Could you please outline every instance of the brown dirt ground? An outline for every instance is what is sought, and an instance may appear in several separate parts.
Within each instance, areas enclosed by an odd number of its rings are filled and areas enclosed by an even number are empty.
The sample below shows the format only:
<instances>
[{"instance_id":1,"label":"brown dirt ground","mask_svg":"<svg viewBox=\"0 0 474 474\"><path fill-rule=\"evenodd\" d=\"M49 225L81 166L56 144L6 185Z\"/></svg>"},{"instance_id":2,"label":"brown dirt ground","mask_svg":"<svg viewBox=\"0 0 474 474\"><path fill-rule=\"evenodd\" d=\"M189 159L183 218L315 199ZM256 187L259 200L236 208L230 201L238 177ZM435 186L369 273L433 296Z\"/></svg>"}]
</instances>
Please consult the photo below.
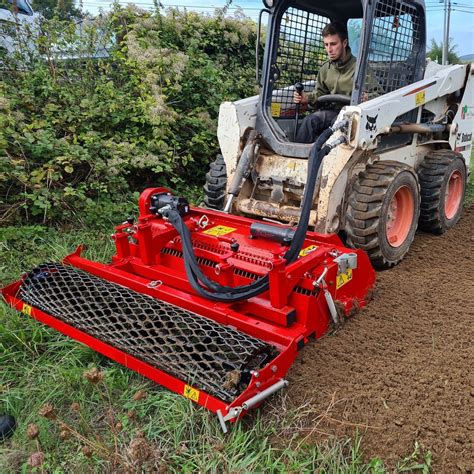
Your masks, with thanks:
<instances>
[{"instance_id":1,"label":"brown dirt ground","mask_svg":"<svg viewBox=\"0 0 474 474\"><path fill-rule=\"evenodd\" d=\"M434 468L438 472L471 472L474 468L474 380L473 373L474 351L474 206L470 206L456 227L441 237L419 232L406 259L394 269L378 273L375 297L368 307L346 323L343 329L332 335L310 344L303 350L289 374L288 397L292 406L297 407L305 403L313 419L306 426L315 428L315 438L329 434L339 437L354 435L356 425L363 435L362 448L366 458L379 457L390 464L413 451L414 442L418 441L421 447L432 451Z\"/></svg>"}]
</instances>

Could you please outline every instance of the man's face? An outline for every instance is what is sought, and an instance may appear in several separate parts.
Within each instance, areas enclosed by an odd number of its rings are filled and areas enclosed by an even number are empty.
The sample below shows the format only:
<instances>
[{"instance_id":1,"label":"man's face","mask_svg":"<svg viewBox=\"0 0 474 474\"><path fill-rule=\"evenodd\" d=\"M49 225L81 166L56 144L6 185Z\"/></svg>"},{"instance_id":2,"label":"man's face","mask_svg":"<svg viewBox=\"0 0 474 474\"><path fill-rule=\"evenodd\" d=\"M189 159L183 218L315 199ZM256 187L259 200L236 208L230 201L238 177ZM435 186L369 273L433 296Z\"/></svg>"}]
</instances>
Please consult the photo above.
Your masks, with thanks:
<instances>
[{"instance_id":1,"label":"man's face","mask_svg":"<svg viewBox=\"0 0 474 474\"><path fill-rule=\"evenodd\" d=\"M337 61L344 58L345 54L345 50L347 45L347 41L346 39L342 41L338 34L328 35L323 38L324 46L330 60L333 61Z\"/></svg>"}]
</instances>

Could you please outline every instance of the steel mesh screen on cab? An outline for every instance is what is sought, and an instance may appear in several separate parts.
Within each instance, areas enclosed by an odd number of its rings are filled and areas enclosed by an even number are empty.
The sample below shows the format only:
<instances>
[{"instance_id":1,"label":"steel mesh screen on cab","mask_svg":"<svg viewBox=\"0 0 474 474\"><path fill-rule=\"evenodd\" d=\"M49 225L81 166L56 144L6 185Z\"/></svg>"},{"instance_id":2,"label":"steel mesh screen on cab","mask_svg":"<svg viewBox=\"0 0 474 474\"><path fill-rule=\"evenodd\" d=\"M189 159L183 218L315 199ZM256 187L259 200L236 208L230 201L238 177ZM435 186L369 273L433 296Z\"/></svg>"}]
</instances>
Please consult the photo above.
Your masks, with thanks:
<instances>
[{"instance_id":1,"label":"steel mesh screen on cab","mask_svg":"<svg viewBox=\"0 0 474 474\"><path fill-rule=\"evenodd\" d=\"M401 2L394 2L390 0L381 0L377 4L373 20L371 38L369 46L368 58L364 88L365 93L378 95L391 92L416 81L416 68L421 34L419 13L415 7Z\"/></svg>"},{"instance_id":2,"label":"steel mesh screen on cab","mask_svg":"<svg viewBox=\"0 0 474 474\"><path fill-rule=\"evenodd\" d=\"M317 75L320 67L327 59L321 35L323 28L330 22L328 18L296 8L289 8L282 16L278 41L278 47L275 65L279 74L274 84L271 105L271 113L274 118L285 117L295 117L295 106L293 100L293 87L296 82L302 82L305 86L305 91L309 92L314 89Z\"/></svg>"}]
</instances>

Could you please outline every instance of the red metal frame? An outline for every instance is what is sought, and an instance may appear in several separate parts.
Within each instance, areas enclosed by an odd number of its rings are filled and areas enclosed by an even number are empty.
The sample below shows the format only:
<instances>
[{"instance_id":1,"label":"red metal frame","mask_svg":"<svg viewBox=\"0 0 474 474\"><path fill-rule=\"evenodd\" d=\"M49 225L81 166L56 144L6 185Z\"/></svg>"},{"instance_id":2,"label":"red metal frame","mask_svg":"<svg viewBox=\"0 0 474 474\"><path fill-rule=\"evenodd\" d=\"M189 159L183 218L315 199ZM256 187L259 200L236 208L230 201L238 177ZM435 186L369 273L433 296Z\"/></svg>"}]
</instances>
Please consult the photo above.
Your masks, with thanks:
<instances>
[{"instance_id":1,"label":"red metal frame","mask_svg":"<svg viewBox=\"0 0 474 474\"><path fill-rule=\"evenodd\" d=\"M287 266L283 256L288 249L270 240L249 238L252 219L194 207L184 220L192 235L194 249L202 270L207 276L222 284L232 286L246 284L261 276L269 275L269 291L243 302L231 303L211 302L196 293L187 280L183 263L181 239L171 224L148 211L151 196L158 192L167 192L162 188L152 188L142 193L139 202L140 215L137 224L125 223L116 227L115 235L116 254L108 265L91 261L81 257L81 247L65 258L64 262L102 278L183 308L224 325L230 325L245 333L274 345L280 354L258 373L253 375L247 388L231 403L226 403L204 392L195 390L182 381L37 309L25 305L17 296L21 280L4 288L2 292L6 302L20 311L24 311L39 321L85 344L100 353L215 412L219 410L225 415L233 408L284 378L298 352L311 336L319 338L330 328L330 315L324 295L314 284L326 269L325 283L333 298L348 316L354 307L365 306L368 293L375 283L375 274L365 252L345 249L337 236L307 232L300 259ZM337 256L348 252L357 253L358 265L349 276L338 273ZM230 250L233 243L239 243L238 251ZM160 281L158 286L149 284Z\"/></svg>"}]
</instances>

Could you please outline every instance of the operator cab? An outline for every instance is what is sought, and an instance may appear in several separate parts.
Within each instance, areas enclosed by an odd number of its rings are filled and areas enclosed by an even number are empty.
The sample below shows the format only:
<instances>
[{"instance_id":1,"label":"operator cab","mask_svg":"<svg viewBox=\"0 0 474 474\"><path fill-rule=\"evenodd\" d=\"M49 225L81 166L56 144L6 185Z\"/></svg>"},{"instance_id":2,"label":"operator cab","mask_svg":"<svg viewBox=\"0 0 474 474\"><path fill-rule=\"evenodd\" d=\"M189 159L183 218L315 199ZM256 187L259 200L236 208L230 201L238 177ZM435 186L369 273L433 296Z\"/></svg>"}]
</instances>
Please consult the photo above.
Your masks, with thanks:
<instances>
[{"instance_id":1,"label":"operator cab","mask_svg":"<svg viewBox=\"0 0 474 474\"><path fill-rule=\"evenodd\" d=\"M336 97L324 106L340 108L349 103L353 105L360 104L363 92L373 96L387 93L422 79L424 74L425 29L424 6L423 0L396 1L392 0L359 1L349 0L334 0L330 2L303 0L276 0L272 7L268 9L269 19L257 119L257 128L273 152L286 156L303 158L308 156L311 145L294 143L296 114L300 119L312 110L303 107L298 111L293 99L294 85L299 82L303 84L305 92L311 92L315 87L318 71L327 58L321 34L323 29L328 23L337 21L347 26L351 51L357 60L352 96L345 102ZM409 117L399 117L401 122Z\"/></svg>"}]
</instances>

